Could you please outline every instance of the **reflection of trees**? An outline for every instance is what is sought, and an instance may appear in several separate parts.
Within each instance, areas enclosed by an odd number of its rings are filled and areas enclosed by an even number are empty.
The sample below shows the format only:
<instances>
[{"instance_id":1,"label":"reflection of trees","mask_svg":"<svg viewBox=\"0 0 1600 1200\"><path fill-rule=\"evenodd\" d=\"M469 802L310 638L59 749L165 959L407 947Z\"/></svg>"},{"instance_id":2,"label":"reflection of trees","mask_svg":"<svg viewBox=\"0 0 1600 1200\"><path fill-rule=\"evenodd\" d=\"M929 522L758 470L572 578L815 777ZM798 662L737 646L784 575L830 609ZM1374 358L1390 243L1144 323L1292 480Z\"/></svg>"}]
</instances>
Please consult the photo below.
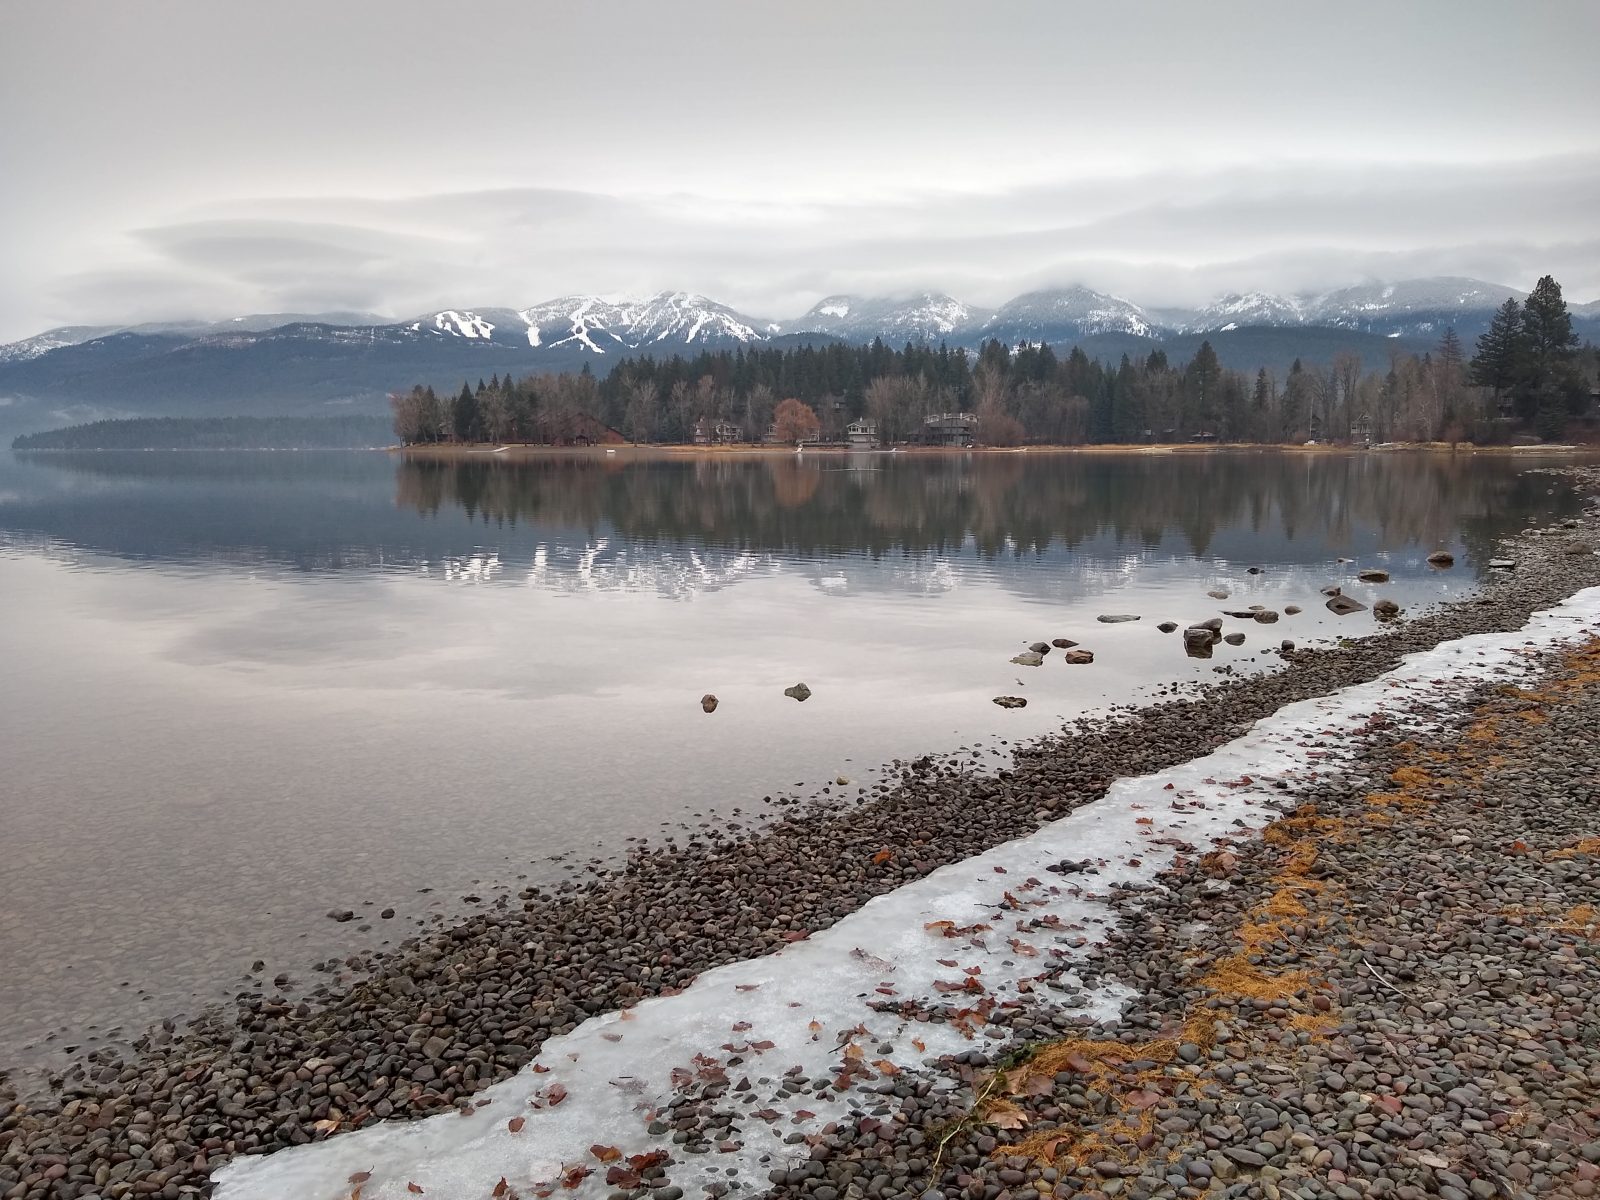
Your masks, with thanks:
<instances>
[{"instance_id":1,"label":"reflection of trees","mask_svg":"<svg viewBox=\"0 0 1600 1200\"><path fill-rule=\"evenodd\" d=\"M1548 478L1520 476L1521 463L1436 455L1324 456L1268 453L1194 455L1006 455L930 459L877 456L872 470L851 470L843 458L643 462L612 470L588 457L534 462L405 460L397 468L397 504L430 514L451 503L482 519L592 529L606 524L639 541L695 542L810 553L844 550L873 552L949 550L970 541L984 554L1036 552L1108 536L1136 548L1153 546L1175 531L1194 554L1205 555L1220 530L1241 528L1334 549L1350 545L1358 532L1374 536L1379 548L1440 545L1463 530L1469 541L1497 537L1539 500Z\"/></svg>"}]
</instances>

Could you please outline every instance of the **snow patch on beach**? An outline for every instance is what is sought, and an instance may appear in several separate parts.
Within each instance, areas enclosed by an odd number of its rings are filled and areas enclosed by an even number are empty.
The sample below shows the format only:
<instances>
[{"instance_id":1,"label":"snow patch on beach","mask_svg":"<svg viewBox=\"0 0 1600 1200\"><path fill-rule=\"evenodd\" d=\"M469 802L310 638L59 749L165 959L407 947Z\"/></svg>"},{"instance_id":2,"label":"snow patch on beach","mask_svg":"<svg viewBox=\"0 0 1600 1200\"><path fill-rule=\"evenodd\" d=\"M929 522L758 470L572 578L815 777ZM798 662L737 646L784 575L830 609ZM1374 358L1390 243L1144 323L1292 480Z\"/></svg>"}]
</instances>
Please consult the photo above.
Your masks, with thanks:
<instances>
[{"instance_id":1,"label":"snow patch on beach","mask_svg":"<svg viewBox=\"0 0 1600 1200\"><path fill-rule=\"evenodd\" d=\"M1114 918L1108 900L1115 887L1151 886L1178 854L1256 832L1275 817L1276 783L1340 771L1361 747L1359 735L1377 716L1402 729L1424 726L1476 683L1527 674L1537 652L1600 632L1600 588L1590 588L1531 618L1521 631L1465 637L1406 657L1401 666L1371 682L1285 707L1209 755L1155 774L1115 781L1106 796L1035 832L875 898L831 928L773 954L705 972L684 992L597 1017L544 1045L534 1065L479 1094L474 1110L376 1126L265 1156L239 1158L216 1172L216 1200L330 1200L350 1194L350 1176L367 1171L362 1200L407 1200L416 1193L465 1200L488 1197L502 1176L525 1195L600 1196L611 1190L591 1148L616 1147L623 1156L677 1149L670 1180L692 1197L714 1182L746 1196L768 1188L767 1171L807 1158L808 1146L782 1140L870 1110L885 1099L870 1088L915 1074L942 1055L993 1047L1005 1034L983 1020L996 1006L1059 1003L1093 1020L1113 1019L1128 995L1114 986L1083 990L1071 969L1102 942ZM724 1077L735 1086L717 1104L734 1115L726 1150L690 1155L646 1127L684 1088ZM795 1067L813 1082L848 1075L846 1091L775 1096L779 1081ZM905 1009L953 1004L963 1016L937 1024L902 1014ZM577 1164L594 1169L569 1190L556 1182Z\"/></svg>"}]
</instances>

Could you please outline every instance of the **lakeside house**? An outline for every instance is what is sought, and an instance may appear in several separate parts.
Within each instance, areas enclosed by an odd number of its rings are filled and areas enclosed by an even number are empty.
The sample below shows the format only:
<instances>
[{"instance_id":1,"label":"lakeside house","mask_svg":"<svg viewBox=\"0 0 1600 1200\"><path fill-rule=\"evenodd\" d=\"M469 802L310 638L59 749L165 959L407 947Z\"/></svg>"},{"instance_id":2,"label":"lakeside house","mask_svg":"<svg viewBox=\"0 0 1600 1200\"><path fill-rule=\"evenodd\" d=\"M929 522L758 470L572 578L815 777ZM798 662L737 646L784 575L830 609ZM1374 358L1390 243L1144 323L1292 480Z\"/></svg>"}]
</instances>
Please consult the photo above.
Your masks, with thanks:
<instances>
[{"instance_id":1,"label":"lakeside house","mask_svg":"<svg viewBox=\"0 0 1600 1200\"><path fill-rule=\"evenodd\" d=\"M935 414L925 417L922 434L922 441L928 445L952 447L970 447L975 444L978 419L974 413L957 412Z\"/></svg>"},{"instance_id":2,"label":"lakeside house","mask_svg":"<svg viewBox=\"0 0 1600 1200\"><path fill-rule=\"evenodd\" d=\"M739 427L725 421L711 422L707 420L702 420L696 423L693 432L693 441L695 445L722 445L738 443L742 440L742 432Z\"/></svg>"},{"instance_id":3,"label":"lakeside house","mask_svg":"<svg viewBox=\"0 0 1600 1200\"><path fill-rule=\"evenodd\" d=\"M875 420L868 418L859 418L848 425L846 429L846 441L851 448L873 448L879 444L878 424Z\"/></svg>"}]
</instances>

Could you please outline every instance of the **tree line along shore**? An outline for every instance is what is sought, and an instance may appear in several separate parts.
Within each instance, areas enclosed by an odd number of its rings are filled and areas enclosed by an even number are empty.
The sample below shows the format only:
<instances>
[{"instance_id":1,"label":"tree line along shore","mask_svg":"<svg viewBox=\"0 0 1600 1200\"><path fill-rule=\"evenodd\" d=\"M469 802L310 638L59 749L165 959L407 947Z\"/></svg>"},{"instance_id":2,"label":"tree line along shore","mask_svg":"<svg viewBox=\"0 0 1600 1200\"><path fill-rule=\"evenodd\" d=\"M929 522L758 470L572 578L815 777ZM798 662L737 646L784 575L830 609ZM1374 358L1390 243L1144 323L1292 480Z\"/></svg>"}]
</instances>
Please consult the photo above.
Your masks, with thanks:
<instances>
[{"instance_id":1,"label":"tree line along shore","mask_svg":"<svg viewBox=\"0 0 1600 1200\"><path fill-rule=\"evenodd\" d=\"M391 397L395 434L407 446L487 443L561 445L612 443L725 445L780 444L993 446L1188 443L1503 443L1517 439L1586 437L1594 431L1600 349L1580 345L1558 283L1547 275L1522 304L1508 299L1469 357L1452 329L1445 329L1432 352L1394 355L1382 365L1366 364L1353 352L1338 353L1326 368L1294 363L1282 381L1263 367L1253 376L1223 367L1208 341L1187 362L1173 363L1161 349L1113 364L1091 359L1078 347L1060 356L1050 345L987 343L974 353L946 346L811 346L707 352L693 358L625 359L601 379L590 371L464 383L458 395L442 397L422 384Z\"/></svg>"}]
</instances>

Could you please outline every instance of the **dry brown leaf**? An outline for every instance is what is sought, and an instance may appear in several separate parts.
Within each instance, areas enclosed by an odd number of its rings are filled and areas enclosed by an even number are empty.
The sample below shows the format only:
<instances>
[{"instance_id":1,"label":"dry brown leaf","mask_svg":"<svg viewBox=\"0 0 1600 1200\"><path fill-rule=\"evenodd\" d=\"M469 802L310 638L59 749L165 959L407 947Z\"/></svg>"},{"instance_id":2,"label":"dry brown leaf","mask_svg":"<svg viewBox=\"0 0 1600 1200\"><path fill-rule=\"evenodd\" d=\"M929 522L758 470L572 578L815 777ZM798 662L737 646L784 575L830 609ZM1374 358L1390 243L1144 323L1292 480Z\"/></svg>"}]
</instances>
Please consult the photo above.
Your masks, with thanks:
<instances>
[{"instance_id":1,"label":"dry brown leaf","mask_svg":"<svg viewBox=\"0 0 1600 1200\"><path fill-rule=\"evenodd\" d=\"M590 1147L590 1153L600 1162L607 1163L616 1161L621 1158L621 1152L619 1148L609 1145L595 1144Z\"/></svg>"}]
</instances>

